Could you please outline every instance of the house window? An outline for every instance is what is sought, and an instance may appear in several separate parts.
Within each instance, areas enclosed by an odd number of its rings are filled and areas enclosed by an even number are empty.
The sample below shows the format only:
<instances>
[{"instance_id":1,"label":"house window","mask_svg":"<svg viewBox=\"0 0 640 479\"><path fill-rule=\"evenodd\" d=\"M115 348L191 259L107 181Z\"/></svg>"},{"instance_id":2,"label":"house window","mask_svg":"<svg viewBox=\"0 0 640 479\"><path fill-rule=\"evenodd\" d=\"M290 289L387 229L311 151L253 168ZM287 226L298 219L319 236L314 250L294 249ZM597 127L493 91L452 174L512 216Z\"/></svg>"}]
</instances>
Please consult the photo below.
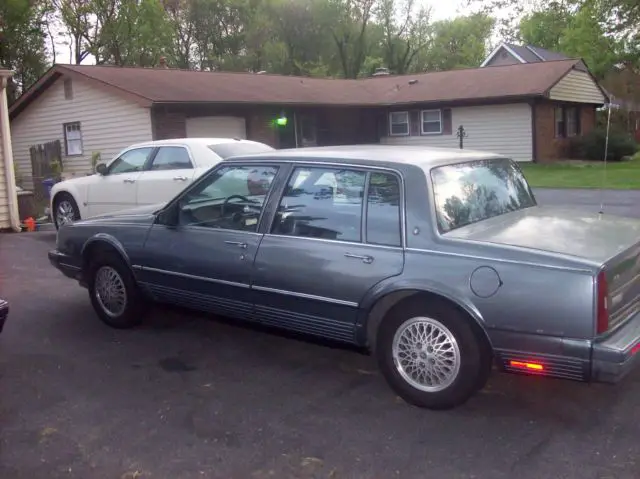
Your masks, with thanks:
<instances>
[{"instance_id":1,"label":"house window","mask_svg":"<svg viewBox=\"0 0 640 479\"><path fill-rule=\"evenodd\" d=\"M66 156L74 156L83 154L82 139L82 135L80 122L75 122L71 123L67 123L63 125L64 136L65 144L65 148Z\"/></svg>"},{"instance_id":2,"label":"house window","mask_svg":"<svg viewBox=\"0 0 640 479\"><path fill-rule=\"evenodd\" d=\"M555 131L555 137L560 138L565 137L565 126L564 109L561 107L557 107L554 109Z\"/></svg>"},{"instance_id":3,"label":"house window","mask_svg":"<svg viewBox=\"0 0 640 479\"><path fill-rule=\"evenodd\" d=\"M428 134L442 134L442 117L441 110L425 110L421 112L422 118L422 128L421 132L423 135Z\"/></svg>"},{"instance_id":4,"label":"house window","mask_svg":"<svg viewBox=\"0 0 640 479\"><path fill-rule=\"evenodd\" d=\"M390 134L392 136L404 136L409 135L409 112L392 112L389 114Z\"/></svg>"},{"instance_id":5,"label":"house window","mask_svg":"<svg viewBox=\"0 0 640 479\"><path fill-rule=\"evenodd\" d=\"M64 91L65 99L68 100L74 99L73 98L72 79L65 79L63 83L64 87Z\"/></svg>"},{"instance_id":6,"label":"house window","mask_svg":"<svg viewBox=\"0 0 640 479\"><path fill-rule=\"evenodd\" d=\"M579 109L575 107L570 107L565 110L566 131L567 137L576 136L580 134L580 126Z\"/></svg>"}]
</instances>

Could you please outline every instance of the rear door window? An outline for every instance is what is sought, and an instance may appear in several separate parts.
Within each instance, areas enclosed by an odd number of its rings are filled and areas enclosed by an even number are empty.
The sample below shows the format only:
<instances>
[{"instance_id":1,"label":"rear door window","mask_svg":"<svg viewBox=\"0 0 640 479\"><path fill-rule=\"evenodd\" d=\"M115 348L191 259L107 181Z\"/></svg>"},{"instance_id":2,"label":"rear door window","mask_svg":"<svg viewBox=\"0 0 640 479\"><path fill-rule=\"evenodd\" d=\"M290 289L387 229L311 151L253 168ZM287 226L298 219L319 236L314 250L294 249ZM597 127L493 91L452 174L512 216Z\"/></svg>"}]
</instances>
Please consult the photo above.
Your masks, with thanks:
<instances>
[{"instance_id":1,"label":"rear door window","mask_svg":"<svg viewBox=\"0 0 640 479\"><path fill-rule=\"evenodd\" d=\"M337 168L315 167L299 167L293 171L282 198L271 230L271 234L356 242L362 242L361 232L364 189L366 177L365 171Z\"/></svg>"}]
</instances>

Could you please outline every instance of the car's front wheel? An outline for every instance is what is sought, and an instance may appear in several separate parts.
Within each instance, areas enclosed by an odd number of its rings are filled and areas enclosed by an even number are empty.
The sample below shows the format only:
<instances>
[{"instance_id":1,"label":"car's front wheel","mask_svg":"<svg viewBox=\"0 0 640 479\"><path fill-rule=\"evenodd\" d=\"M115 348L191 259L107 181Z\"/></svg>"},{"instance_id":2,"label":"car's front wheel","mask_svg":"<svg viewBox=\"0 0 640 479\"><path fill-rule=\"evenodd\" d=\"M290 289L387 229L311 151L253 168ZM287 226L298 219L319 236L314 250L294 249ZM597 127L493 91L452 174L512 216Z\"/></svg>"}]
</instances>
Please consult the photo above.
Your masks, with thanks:
<instances>
[{"instance_id":1,"label":"car's front wheel","mask_svg":"<svg viewBox=\"0 0 640 479\"><path fill-rule=\"evenodd\" d=\"M139 325L143 320L146 309L146 303L127 264L115 252L101 251L96 257L92 258L87 272L88 286L92 306L101 320L110 327L121 329L131 328Z\"/></svg>"},{"instance_id":2,"label":"car's front wheel","mask_svg":"<svg viewBox=\"0 0 640 479\"><path fill-rule=\"evenodd\" d=\"M416 299L401 303L390 311L381 324L377 336L376 353L380 369L394 391L407 402L420 407L434 409L447 409L461 405L483 386L489 374L491 361L490 349L483 342L484 338L479 337L469 318L458 310L444 302Z\"/></svg>"},{"instance_id":3,"label":"car's front wheel","mask_svg":"<svg viewBox=\"0 0 640 479\"><path fill-rule=\"evenodd\" d=\"M53 215L53 219L56 229L58 229L65 224L72 223L81 219L79 209L77 204L73 197L67 193L61 193L56 196L54 201L52 215Z\"/></svg>"}]
</instances>

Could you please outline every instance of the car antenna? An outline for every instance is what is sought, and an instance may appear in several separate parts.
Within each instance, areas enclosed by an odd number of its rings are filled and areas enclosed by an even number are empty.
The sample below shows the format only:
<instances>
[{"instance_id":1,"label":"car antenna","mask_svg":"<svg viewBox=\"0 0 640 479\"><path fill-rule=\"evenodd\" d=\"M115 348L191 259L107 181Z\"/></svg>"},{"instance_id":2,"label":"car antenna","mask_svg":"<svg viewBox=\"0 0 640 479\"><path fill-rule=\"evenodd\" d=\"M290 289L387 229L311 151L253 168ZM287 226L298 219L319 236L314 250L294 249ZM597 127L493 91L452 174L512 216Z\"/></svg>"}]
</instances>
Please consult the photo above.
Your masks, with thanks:
<instances>
[{"instance_id":1,"label":"car antenna","mask_svg":"<svg viewBox=\"0 0 640 479\"><path fill-rule=\"evenodd\" d=\"M611 96L605 106L607 110L607 123L605 140L604 159L604 164L602 180L601 188L600 192L601 198L599 216L600 218L604 213L604 204L605 186L607 178L607 169L608 149L610 128L611 114L611 110L613 106L611 100L613 97Z\"/></svg>"}]
</instances>

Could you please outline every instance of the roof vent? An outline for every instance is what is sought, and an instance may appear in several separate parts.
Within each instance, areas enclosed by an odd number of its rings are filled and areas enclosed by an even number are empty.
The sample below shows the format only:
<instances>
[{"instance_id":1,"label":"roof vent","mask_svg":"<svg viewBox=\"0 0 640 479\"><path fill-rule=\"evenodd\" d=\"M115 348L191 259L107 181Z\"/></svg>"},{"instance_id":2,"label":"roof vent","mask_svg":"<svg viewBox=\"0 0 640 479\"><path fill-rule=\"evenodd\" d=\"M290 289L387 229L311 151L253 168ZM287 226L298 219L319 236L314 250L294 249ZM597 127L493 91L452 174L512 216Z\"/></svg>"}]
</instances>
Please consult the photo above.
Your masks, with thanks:
<instances>
[{"instance_id":1,"label":"roof vent","mask_svg":"<svg viewBox=\"0 0 640 479\"><path fill-rule=\"evenodd\" d=\"M412 79L408 81L409 85L413 85L418 83L418 80L416 79Z\"/></svg>"},{"instance_id":2,"label":"roof vent","mask_svg":"<svg viewBox=\"0 0 640 479\"><path fill-rule=\"evenodd\" d=\"M374 77L381 76L387 76L390 74L388 68L382 67L378 67L380 68L376 68L375 72L371 75Z\"/></svg>"}]
</instances>

